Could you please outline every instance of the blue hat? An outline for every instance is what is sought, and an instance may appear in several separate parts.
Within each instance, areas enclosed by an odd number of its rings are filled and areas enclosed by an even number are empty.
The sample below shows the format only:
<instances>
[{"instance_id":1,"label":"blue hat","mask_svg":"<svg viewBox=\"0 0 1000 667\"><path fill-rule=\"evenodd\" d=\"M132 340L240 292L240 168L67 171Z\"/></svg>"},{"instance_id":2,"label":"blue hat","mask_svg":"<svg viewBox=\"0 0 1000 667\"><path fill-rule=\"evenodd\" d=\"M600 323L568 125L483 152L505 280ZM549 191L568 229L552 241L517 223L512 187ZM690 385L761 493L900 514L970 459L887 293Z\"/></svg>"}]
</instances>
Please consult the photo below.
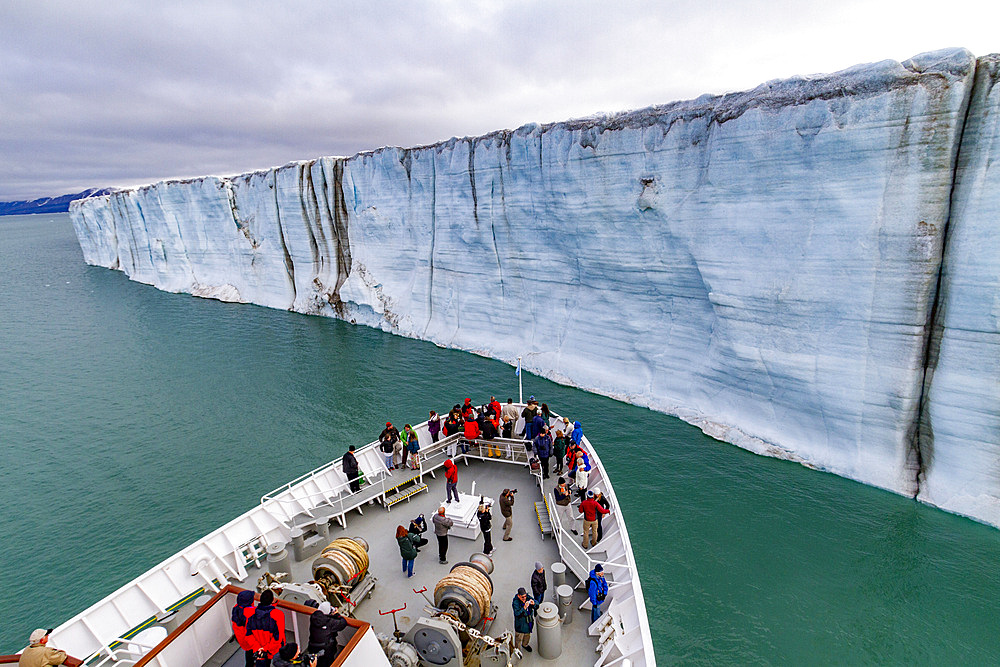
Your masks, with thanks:
<instances>
[{"instance_id":1,"label":"blue hat","mask_svg":"<svg viewBox=\"0 0 1000 667\"><path fill-rule=\"evenodd\" d=\"M598 573L603 572L603 568L601 564L597 564L594 569L595 573Z\"/></svg>"}]
</instances>

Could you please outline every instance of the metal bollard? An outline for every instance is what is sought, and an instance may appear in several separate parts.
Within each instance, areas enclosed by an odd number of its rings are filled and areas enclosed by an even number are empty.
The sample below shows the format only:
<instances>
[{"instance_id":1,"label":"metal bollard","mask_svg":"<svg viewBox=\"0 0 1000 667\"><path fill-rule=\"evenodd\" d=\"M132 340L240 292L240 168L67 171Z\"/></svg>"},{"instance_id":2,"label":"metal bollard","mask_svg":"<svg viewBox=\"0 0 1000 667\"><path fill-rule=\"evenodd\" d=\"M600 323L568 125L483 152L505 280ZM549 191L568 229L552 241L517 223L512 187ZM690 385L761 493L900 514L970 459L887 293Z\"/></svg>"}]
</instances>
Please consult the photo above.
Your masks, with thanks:
<instances>
[{"instance_id":1,"label":"metal bollard","mask_svg":"<svg viewBox=\"0 0 1000 667\"><path fill-rule=\"evenodd\" d=\"M553 589L557 589L566 583L566 573L567 569L565 564L562 562L556 562L551 565L551 569L553 582Z\"/></svg>"},{"instance_id":2,"label":"metal bollard","mask_svg":"<svg viewBox=\"0 0 1000 667\"><path fill-rule=\"evenodd\" d=\"M540 657L553 661L561 655L562 626L560 622L558 608L552 602L544 602L537 608L537 627L538 649Z\"/></svg>"},{"instance_id":3,"label":"metal bollard","mask_svg":"<svg viewBox=\"0 0 1000 667\"><path fill-rule=\"evenodd\" d=\"M300 562L305 559L305 531L301 528L296 528L290 529L290 534L293 553L294 562Z\"/></svg>"},{"instance_id":4,"label":"metal bollard","mask_svg":"<svg viewBox=\"0 0 1000 667\"><path fill-rule=\"evenodd\" d=\"M555 589L559 600L559 607L560 615L564 624L570 624L572 619L573 595L573 589L569 585L564 584Z\"/></svg>"},{"instance_id":5,"label":"metal bollard","mask_svg":"<svg viewBox=\"0 0 1000 667\"><path fill-rule=\"evenodd\" d=\"M274 575L282 572L286 573L290 573L290 564L288 561L288 553L285 547L285 543L280 542L276 542L266 546L267 555L266 559L268 572Z\"/></svg>"}]
</instances>

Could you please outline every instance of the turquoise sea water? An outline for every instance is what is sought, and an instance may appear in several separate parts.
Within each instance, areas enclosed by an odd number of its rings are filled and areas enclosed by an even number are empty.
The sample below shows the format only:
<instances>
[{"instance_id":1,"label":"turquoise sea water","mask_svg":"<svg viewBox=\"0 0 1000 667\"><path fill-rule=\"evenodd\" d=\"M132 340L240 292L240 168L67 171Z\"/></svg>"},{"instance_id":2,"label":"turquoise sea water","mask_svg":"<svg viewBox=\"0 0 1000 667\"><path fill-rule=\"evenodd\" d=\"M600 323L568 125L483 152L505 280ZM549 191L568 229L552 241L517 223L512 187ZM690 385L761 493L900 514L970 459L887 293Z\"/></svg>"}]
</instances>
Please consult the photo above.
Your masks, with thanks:
<instances>
[{"instance_id":1,"label":"turquoise sea water","mask_svg":"<svg viewBox=\"0 0 1000 667\"><path fill-rule=\"evenodd\" d=\"M66 215L0 218L0 503L3 519L0 565L6 584L0 599L0 654L20 649L32 628L55 626L249 507L265 492L376 436L383 421L420 421L428 407L448 406L461 398L516 397L516 378L508 365L328 319L165 293L127 280L121 273L85 265ZM889 493L722 444L673 418L525 375L525 390L585 425L613 480L637 556L659 664L990 664L999 662L1000 532Z\"/></svg>"}]
</instances>

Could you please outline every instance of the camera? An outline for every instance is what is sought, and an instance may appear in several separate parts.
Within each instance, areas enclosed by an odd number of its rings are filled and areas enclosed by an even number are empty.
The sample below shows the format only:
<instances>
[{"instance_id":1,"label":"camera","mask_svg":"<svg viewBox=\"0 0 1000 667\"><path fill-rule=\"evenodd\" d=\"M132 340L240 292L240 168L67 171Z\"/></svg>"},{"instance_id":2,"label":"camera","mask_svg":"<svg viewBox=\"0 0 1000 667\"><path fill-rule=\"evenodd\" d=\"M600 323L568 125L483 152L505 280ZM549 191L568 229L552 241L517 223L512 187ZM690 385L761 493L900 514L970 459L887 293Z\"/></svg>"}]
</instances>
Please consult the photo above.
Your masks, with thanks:
<instances>
[{"instance_id":1,"label":"camera","mask_svg":"<svg viewBox=\"0 0 1000 667\"><path fill-rule=\"evenodd\" d=\"M519 491L515 488L513 489L512 489L509 491L513 494L515 494Z\"/></svg>"}]
</instances>

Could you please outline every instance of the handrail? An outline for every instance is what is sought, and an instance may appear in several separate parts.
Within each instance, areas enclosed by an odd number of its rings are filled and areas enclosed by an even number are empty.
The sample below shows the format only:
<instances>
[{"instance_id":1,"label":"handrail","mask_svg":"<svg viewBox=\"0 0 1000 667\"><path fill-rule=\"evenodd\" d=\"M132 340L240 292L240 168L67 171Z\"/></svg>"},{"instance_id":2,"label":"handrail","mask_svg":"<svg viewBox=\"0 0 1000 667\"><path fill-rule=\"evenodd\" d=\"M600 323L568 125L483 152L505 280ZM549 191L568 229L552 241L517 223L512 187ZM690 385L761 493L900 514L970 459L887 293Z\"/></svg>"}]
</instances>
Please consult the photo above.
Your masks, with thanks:
<instances>
[{"instance_id":1,"label":"handrail","mask_svg":"<svg viewBox=\"0 0 1000 667\"><path fill-rule=\"evenodd\" d=\"M262 504L268 501L273 500L279 495L287 491L310 478L315 477L341 462L343 457L341 456L319 466L315 469L304 474L281 486L272 490L261 497ZM376 440L356 449L356 455L369 450L378 446L380 443ZM413 426L413 430L422 430L426 431L427 419ZM446 436L437 442L442 442L448 438L455 436L462 436L461 432ZM522 403L514 403L519 409L523 409L527 405ZM559 417L555 413L551 413L553 417ZM448 413L438 413L442 416ZM518 440L516 437L509 440Z\"/></svg>"},{"instance_id":2,"label":"handrail","mask_svg":"<svg viewBox=\"0 0 1000 667\"><path fill-rule=\"evenodd\" d=\"M209 601L188 618L155 647L146 654L136 663L134 667L144 667L164 649L179 637L216 604L230 594L237 595L245 590L230 584L220 589ZM349 649L360 640L360 636L371 624L345 615L344 619L350 627L354 627L357 631L345 649L334 663L335 666L341 664L340 657L349 654ZM280 599L274 599L274 606L304 615L311 615L316 609L304 605ZM255 600L259 600L259 594L255 593Z\"/></svg>"},{"instance_id":3,"label":"handrail","mask_svg":"<svg viewBox=\"0 0 1000 667\"><path fill-rule=\"evenodd\" d=\"M0 664L17 664L20 659L21 655L0 655ZM66 659L62 664L68 667L81 667L84 663L79 659L69 656Z\"/></svg>"}]
</instances>

